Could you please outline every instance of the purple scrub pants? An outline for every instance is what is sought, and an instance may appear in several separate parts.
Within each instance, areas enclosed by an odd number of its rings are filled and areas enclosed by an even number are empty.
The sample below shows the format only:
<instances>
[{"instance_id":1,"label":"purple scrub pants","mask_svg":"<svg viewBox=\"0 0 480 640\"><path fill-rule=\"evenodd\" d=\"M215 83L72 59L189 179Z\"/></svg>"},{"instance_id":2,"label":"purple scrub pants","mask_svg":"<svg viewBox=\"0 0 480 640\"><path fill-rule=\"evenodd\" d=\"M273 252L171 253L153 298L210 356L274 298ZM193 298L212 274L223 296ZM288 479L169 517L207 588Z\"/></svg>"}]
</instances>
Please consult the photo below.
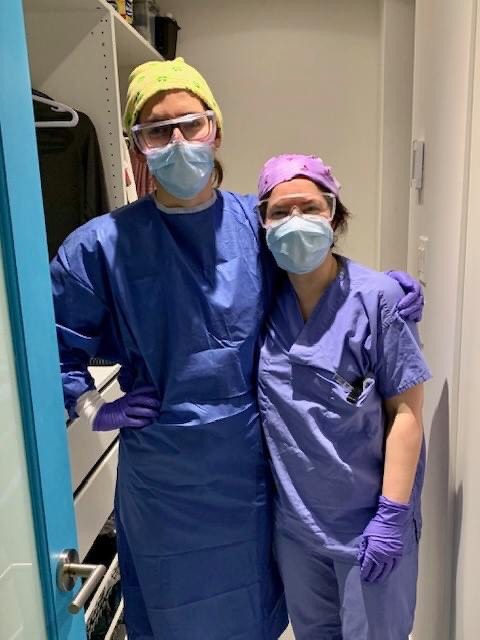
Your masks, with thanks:
<instances>
[{"instance_id":1,"label":"purple scrub pants","mask_svg":"<svg viewBox=\"0 0 480 640\"><path fill-rule=\"evenodd\" d=\"M359 564L336 560L320 552L316 553L304 545L278 532L276 536L276 551L285 588L288 611L296 640L407 640L412 629L416 602L416 589L418 566L418 544L414 542L385 583L381 584L368 584L361 581Z\"/></svg>"}]
</instances>

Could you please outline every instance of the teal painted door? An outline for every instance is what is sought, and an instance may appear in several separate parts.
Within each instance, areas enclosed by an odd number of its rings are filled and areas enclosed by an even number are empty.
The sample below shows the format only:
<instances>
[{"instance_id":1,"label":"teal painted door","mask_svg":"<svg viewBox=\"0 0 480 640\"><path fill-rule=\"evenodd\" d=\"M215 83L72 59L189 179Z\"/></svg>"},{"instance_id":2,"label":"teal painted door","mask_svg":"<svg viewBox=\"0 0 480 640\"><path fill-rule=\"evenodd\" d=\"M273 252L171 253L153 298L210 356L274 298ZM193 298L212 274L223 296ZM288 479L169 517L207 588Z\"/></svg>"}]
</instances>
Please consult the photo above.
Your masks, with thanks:
<instances>
[{"instance_id":1,"label":"teal painted door","mask_svg":"<svg viewBox=\"0 0 480 640\"><path fill-rule=\"evenodd\" d=\"M82 613L75 616L67 611L76 590L63 594L56 586L57 559L65 548L76 548L77 544L68 452L49 276L47 250L35 136L25 33L21 0L10 0L2 6L0 25L0 346L0 435L0 508L0 637L7 640L20 638L40 640L83 640L86 636ZM23 498L16 501L10 498L16 492ZM28 568L20 577L19 566Z\"/></svg>"}]
</instances>

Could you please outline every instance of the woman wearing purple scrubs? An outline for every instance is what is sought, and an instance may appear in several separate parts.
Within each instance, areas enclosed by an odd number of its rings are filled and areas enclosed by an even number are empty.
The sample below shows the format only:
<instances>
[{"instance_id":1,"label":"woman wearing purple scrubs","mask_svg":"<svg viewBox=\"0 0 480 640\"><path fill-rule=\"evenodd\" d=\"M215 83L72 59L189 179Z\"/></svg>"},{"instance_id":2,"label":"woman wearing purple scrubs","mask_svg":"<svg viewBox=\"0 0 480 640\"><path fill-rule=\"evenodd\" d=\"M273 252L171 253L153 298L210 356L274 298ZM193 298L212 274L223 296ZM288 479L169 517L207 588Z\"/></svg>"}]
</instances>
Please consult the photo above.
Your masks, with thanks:
<instances>
[{"instance_id":1,"label":"woman wearing purple scrubs","mask_svg":"<svg viewBox=\"0 0 480 640\"><path fill-rule=\"evenodd\" d=\"M422 425L423 383L431 377L419 346L415 325L401 318L397 306L403 295L400 286L389 277L333 253L334 234L345 228L348 212L338 198L339 185L322 159L309 156L279 156L267 161L259 181L259 211L269 247L278 265L289 274L280 288L268 324L260 361L259 390L260 407L277 487L276 508L276 548L296 640L406 640L412 628L415 608L419 536L421 527L420 498L424 478L425 455Z\"/></svg>"}]
</instances>

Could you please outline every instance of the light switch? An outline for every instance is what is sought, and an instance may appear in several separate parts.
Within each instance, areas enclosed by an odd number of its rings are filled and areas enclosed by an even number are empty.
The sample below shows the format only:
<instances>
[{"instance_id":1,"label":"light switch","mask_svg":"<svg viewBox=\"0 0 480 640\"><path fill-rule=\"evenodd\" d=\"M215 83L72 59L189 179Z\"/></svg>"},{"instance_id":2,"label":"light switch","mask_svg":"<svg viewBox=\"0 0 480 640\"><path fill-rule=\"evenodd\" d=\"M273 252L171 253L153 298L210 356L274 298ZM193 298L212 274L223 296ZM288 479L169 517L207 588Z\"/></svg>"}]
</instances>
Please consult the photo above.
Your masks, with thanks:
<instances>
[{"instance_id":1,"label":"light switch","mask_svg":"<svg viewBox=\"0 0 480 640\"><path fill-rule=\"evenodd\" d=\"M427 284L426 280L427 258L427 253L429 238L423 235L419 237L417 253L417 276L419 280L423 285Z\"/></svg>"}]
</instances>

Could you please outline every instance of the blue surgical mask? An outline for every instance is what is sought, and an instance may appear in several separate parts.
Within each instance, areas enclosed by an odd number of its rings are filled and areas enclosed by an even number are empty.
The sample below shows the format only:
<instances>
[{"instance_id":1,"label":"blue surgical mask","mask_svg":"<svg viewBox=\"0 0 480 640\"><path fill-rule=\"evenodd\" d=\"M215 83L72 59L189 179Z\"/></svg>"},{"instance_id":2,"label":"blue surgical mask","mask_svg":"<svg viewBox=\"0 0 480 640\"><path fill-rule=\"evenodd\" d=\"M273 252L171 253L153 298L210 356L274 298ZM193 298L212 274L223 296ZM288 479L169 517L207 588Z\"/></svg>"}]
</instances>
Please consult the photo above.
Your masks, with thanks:
<instances>
[{"instance_id":1,"label":"blue surgical mask","mask_svg":"<svg viewBox=\"0 0 480 640\"><path fill-rule=\"evenodd\" d=\"M269 228L266 235L267 243L279 267L289 272L300 274L308 273L316 269L325 261L333 242L333 230L328 220L321 217L314 219L295 215L285 223Z\"/></svg>"},{"instance_id":2,"label":"blue surgical mask","mask_svg":"<svg viewBox=\"0 0 480 640\"><path fill-rule=\"evenodd\" d=\"M188 200L199 194L208 185L214 166L214 153L211 145L202 143L190 143L181 141L169 144L164 147L148 153L147 162L150 172L164 189L170 194L181 199Z\"/></svg>"}]
</instances>

